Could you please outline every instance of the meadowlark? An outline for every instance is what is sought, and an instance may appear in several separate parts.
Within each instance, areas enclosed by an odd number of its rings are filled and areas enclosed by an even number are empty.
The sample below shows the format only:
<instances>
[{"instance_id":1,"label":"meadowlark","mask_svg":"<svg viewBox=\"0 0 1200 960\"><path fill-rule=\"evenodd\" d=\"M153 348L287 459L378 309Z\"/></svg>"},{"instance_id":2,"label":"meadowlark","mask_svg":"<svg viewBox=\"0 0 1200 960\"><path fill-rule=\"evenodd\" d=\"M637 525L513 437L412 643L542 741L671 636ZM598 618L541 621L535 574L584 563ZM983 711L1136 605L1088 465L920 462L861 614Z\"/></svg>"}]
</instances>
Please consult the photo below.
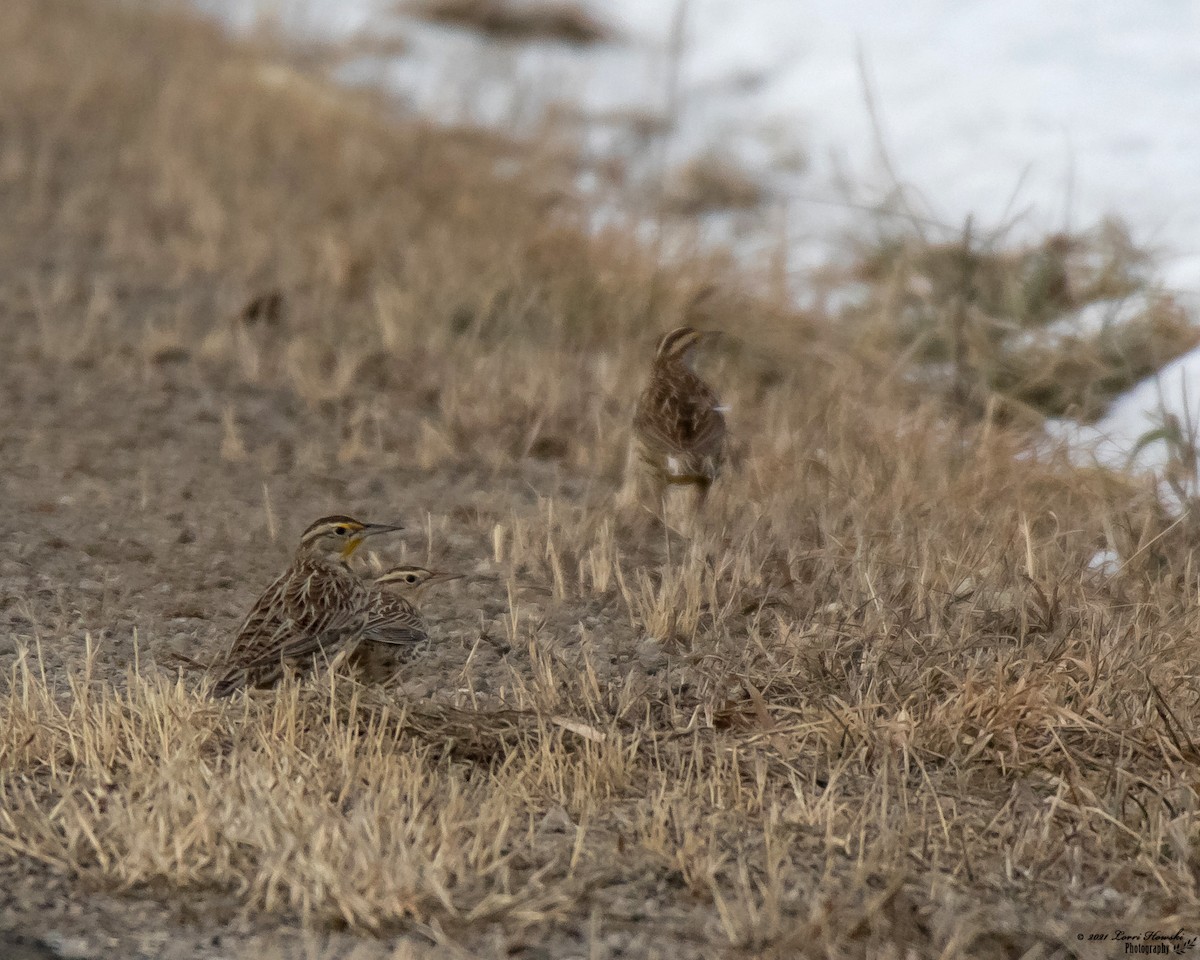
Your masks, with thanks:
<instances>
[{"instance_id":1,"label":"meadowlark","mask_svg":"<svg viewBox=\"0 0 1200 960\"><path fill-rule=\"evenodd\" d=\"M317 657L329 658L358 642L365 625L373 594L370 588L347 566L350 557L366 538L402 529L396 525L365 523L349 517L334 515L317 520L304 531L292 563L259 597L239 630L225 657L224 671L214 686L214 695L226 696L246 686L270 687L279 681L288 667L305 668Z\"/></svg>"},{"instance_id":2,"label":"meadowlark","mask_svg":"<svg viewBox=\"0 0 1200 960\"><path fill-rule=\"evenodd\" d=\"M649 380L638 401L633 421L633 446L629 466L638 472L641 490L648 483L655 495L655 507L665 510L665 498L669 487L675 485L689 486L696 491L696 508L702 506L724 459L726 442L725 410L711 387L692 368L694 350L701 341L711 335L688 326L681 326L665 334L658 342Z\"/></svg>"},{"instance_id":3,"label":"meadowlark","mask_svg":"<svg viewBox=\"0 0 1200 960\"><path fill-rule=\"evenodd\" d=\"M437 583L458 579L461 575L429 570L420 566L402 565L391 568L375 578L371 593L361 643L351 656L351 665L363 680L372 681L382 679L394 673L397 665L414 647L428 640L428 629L417 605L426 588Z\"/></svg>"}]
</instances>

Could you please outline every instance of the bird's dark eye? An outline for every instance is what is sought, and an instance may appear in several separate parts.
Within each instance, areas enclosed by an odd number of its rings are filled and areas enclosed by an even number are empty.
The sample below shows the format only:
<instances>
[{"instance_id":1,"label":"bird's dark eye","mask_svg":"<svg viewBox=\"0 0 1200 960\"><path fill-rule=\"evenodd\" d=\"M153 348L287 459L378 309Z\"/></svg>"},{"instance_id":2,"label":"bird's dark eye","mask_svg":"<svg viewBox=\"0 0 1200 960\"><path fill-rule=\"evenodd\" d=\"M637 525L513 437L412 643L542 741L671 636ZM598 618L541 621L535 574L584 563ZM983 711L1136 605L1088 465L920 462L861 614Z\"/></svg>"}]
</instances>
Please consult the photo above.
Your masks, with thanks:
<instances>
[{"instance_id":1,"label":"bird's dark eye","mask_svg":"<svg viewBox=\"0 0 1200 960\"><path fill-rule=\"evenodd\" d=\"M415 575L411 574L406 577L407 582L412 583L416 582L417 578Z\"/></svg>"},{"instance_id":2,"label":"bird's dark eye","mask_svg":"<svg viewBox=\"0 0 1200 960\"><path fill-rule=\"evenodd\" d=\"M339 536L344 536L348 533L348 529L344 526L338 526L334 528L335 534Z\"/></svg>"}]
</instances>

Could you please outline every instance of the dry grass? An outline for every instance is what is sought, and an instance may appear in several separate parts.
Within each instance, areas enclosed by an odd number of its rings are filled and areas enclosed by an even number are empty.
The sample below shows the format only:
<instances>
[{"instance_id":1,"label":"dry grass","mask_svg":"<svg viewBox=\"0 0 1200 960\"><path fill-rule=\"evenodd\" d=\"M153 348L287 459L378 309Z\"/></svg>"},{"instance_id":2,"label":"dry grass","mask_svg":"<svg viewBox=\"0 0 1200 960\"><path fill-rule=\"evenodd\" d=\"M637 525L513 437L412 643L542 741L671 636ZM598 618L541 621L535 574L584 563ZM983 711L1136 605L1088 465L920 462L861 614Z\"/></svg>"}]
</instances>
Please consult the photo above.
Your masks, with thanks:
<instances>
[{"instance_id":1,"label":"dry grass","mask_svg":"<svg viewBox=\"0 0 1200 960\"><path fill-rule=\"evenodd\" d=\"M7 222L0 306L14 419L2 430L14 479L6 487L12 547L0 664L0 863L9 879L48 869L91 911L109 891L174 905L168 921L226 939L194 955L251 955L295 922L314 935L347 932L346 956L405 956L432 941L446 951L502 956L1077 956L1077 934L1099 928L1200 926L1200 825L1195 784L1200 617L1189 551L1149 493L1118 477L1028 453L1024 438L995 425L947 424L906 366L815 317L798 317L763 277L736 282L722 259L661 261L621 230L589 235L557 169L535 149L389 119L384 105L332 90L186 19L111 5L12 0L0 27L0 196ZM405 502L428 552L489 575L442 607L440 646L401 689L366 688L327 673L252 699L218 704L168 666L178 618L192 617L188 644L211 654L317 503L335 495L368 509ZM650 344L711 283L708 322L738 335L706 371L732 405L739 461L717 487L704 528L689 542L613 513L630 409ZM65 515L86 556L51 545L39 526ZM1113 579L1088 571L1093 551L1109 545L1129 561ZM8 923L37 923L37 908L13 908Z\"/></svg>"},{"instance_id":2,"label":"dry grass","mask_svg":"<svg viewBox=\"0 0 1200 960\"><path fill-rule=\"evenodd\" d=\"M665 185L663 200L664 209L671 213L690 216L716 211L756 209L765 201L766 193L762 185L757 182L733 160L718 154L710 153L696 157L674 172Z\"/></svg>"},{"instance_id":3,"label":"dry grass","mask_svg":"<svg viewBox=\"0 0 1200 960\"><path fill-rule=\"evenodd\" d=\"M472 29L500 41L553 41L579 46L601 43L613 39L613 29L600 21L581 4L559 0L417 0L401 4L399 10L437 23Z\"/></svg>"},{"instance_id":4,"label":"dry grass","mask_svg":"<svg viewBox=\"0 0 1200 960\"><path fill-rule=\"evenodd\" d=\"M998 400L1014 409L1091 421L1102 416L1112 399L1200 342L1200 330L1172 296L1155 288L1145 254L1134 248L1123 225L1112 220L1087 233L1051 235L1037 244L1004 247L998 237L985 242L967 230L956 243L932 243L916 233L890 234L863 250L856 277L868 284L869 295L849 319L868 337L927 365L931 381L941 384L965 407L979 413ZM1081 321L1089 305L1100 317Z\"/></svg>"}]
</instances>

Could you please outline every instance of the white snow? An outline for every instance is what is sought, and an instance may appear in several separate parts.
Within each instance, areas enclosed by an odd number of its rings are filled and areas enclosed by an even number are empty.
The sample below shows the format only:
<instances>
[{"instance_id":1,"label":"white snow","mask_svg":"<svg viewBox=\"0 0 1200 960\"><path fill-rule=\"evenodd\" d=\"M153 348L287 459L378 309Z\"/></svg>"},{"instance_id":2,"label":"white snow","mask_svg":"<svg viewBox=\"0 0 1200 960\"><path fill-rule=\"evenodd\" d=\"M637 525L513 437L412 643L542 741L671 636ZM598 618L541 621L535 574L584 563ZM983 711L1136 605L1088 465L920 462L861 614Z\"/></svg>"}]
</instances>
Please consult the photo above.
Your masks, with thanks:
<instances>
[{"instance_id":1,"label":"white snow","mask_svg":"<svg viewBox=\"0 0 1200 960\"><path fill-rule=\"evenodd\" d=\"M1112 576L1120 571L1122 564L1122 559L1116 551L1109 549L1105 549L1096 552L1089 560L1088 569L1102 576Z\"/></svg>"},{"instance_id":2,"label":"white snow","mask_svg":"<svg viewBox=\"0 0 1200 960\"><path fill-rule=\"evenodd\" d=\"M244 30L265 12L291 30L337 41L363 31L406 38L406 53L386 60L363 58L344 69L343 80L386 84L420 112L445 121L471 121L531 132L550 110L580 117L587 145L596 157L619 156L641 173L653 175L707 151L733 159L768 189L771 209L738 220L736 228L766 249L785 236L799 296L808 267L837 254L839 236L900 181L919 215L957 234L969 215L980 232L1015 222L1013 240L1067 227L1084 229L1113 214L1129 223L1135 243L1155 247L1160 281L1191 307L1200 302L1200 122L1200 5L1191 0L1054 0L642 0L583 0L595 17L615 28L616 41L582 48L556 43L504 44L395 13L403 6L392 0L194 0ZM1200 420L1184 406L1200 402L1199 353L1183 358L1121 399L1102 423L1089 429L1060 424L1059 433L1095 447L1106 459L1123 462L1163 406L1182 420ZM665 144L647 137L634 120L676 118ZM1087 325L1114 321L1099 305L1079 320ZM1147 463L1161 462L1160 443L1146 447ZM868 86L878 119L877 129L868 110ZM676 23L682 23L681 43L672 44Z\"/></svg>"},{"instance_id":3,"label":"white snow","mask_svg":"<svg viewBox=\"0 0 1200 960\"><path fill-rule=\"evenodd\" d=\"M225 15L236 28L247 29L264 15L299 32L339 41L362 32L405 36L410 49L385 63L365 60L347 69L347 80L386 82L421 111L446 120L533 126L549 107L569 107L612 128L620 118L679 115L668 153L675 162L713 148L731 154L770 182L780 200L819 222L847 200L838 180L869 187L859 199L869 202L890 185L879 159L864 92L863 71L873 90L883 139L900 182L910 185L928 215L956 232L968 215L991 227L1024 210L1030 232L1095 222L1116 213L1133 224L1136 241L1163 246L1164 278L1172 288L1200 292L1200 135L1194 91L1200 88L1200 5L1184 0L1139 4L1110 0L911 0L687 0L591 0L584 4L601 21L612 25L618 40L583 48L556 43L504 44L400 14L403 2L378 0L195 0L202 9ZM677 18L682 25L677 92L672 99L672 37Z\"/></svg>"},{"instance_id":4,"label":"white snow","mask_svg":"<svg viewBox=\"0 0 1200 960\"><path fill-rule=\"evenodd\" d=\"M1058 421L1047 424L1051 435L1067 441L1078 453L1092 456L1101 464L1122 469L1134 467L1155 471L1167 462L1171 448L1162 438L1146 442L1150 434L1168 425L1173 417L1185 441L1200 440L1190 435L1194 429L1200 429L1200 350L1194 350L1176 360L1117 399L1101 421L1093 425L1082 425L1069 421Z\"/></svg>"},{"instance_id":5,"label":"white snow","mask_svg":"<svg viewBox=\"0 0 1200 960\"><path fill-rule=\"evenodd\" d=\"M1104 328L1119 326L1144 314L1156 306L1157 296L1142 290L1121 298L1093 301L1055 321L1049 329L1053 334L1086 334L1098 332Z\"/></svg>"}]
</instances>

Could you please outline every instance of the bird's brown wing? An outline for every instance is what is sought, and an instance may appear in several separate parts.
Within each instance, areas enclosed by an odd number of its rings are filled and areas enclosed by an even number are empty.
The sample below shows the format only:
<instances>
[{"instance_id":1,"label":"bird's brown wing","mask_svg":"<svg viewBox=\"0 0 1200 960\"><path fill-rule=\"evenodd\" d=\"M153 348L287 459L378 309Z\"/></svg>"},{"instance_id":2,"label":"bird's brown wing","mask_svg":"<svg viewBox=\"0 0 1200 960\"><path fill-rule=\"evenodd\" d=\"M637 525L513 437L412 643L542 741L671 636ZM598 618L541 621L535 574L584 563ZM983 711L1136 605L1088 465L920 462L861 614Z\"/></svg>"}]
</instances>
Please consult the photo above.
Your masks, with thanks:
<instances>
[{"instance_id":1,"label":"bird's brown wing","mask_svg":"<svg viewBox=\"0 0 1200 960\"><path fill-rule=\"evenodd\" d=\"M364 624L368 595L366 586L348 569L329 568L324 570L315 569L302 578L296 578L289 585L285 602L291 627L287 636L280 639L277 650L266 649L266 655L288 660L306 657L325 649L328 653L351 636L359 634Z\"/></svg>"},{"instance_id":2,"label":"bird's brown wing","mask_svg":"<svg viewBox=\"0 0 1200 960\"><path fill-rule=\"evenodd\" d=\"M263 638L274 634L282 620L286 618L286 594L289 580L294 571L290 568L276 578L256 600L225 651L225 660L234 659L242 651L256 648L264 642Z\"/></svg>"},{"instance_id":3,"label":"bird's brown wing","mask_svg":"<svg viewBox=\"0 0 1200 960\"><path fill-rule=\"evenodd\" d=\"M319 652L334 653L342 645L360 634L365 620L366 589L351 572L320 565L290 570L268 587L245 621L226 658L226 671L213 690L220 697L248 684L269 685L280 679L283 663L302 661Z\"/></svg>"},{"instance_id":4,"label":"bird's brown wing","mask_svg":"<svg viewBox=\"0 0 1200 960\"><path fill-rule=\"evenodd\" d=\"M363 640L394 645L409 645L423 642L429 638L423 619L416 607L403 598L386 596L376 592L373 596L363 633Z\"/></svg>"}]
</instances>

